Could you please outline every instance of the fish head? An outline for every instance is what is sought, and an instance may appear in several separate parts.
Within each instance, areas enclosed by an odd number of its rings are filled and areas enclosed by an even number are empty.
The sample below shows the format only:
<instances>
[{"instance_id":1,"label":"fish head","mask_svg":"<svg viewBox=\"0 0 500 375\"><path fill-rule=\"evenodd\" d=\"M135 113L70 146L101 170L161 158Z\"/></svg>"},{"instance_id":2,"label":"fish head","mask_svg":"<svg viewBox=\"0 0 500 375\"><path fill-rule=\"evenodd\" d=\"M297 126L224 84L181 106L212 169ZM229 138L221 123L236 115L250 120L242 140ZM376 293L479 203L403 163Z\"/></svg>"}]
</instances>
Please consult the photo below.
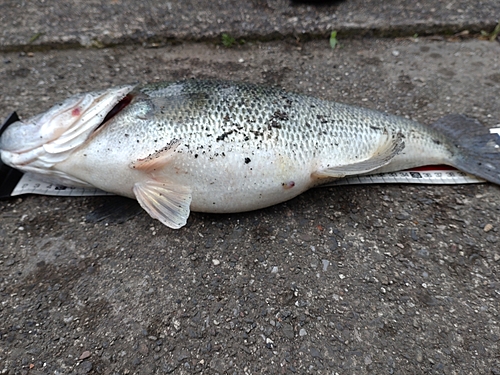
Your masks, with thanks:
<instances>
[{"instance_id":1,"label":"fish head","mask_svg":"<svg viewBox=\"0 0 500 375\"><path fill-rule=\"evenodd\" d=\"M47 111L24 121L18 121L8 126L0 136L0 157L5 164L22 171L45 175L51 174L50 168L55 164L66 159L70 154L86 141L93 132L110 117L110 113L133 89L136 85L126 85L105 90L75 95L54 106Z\"/></svg>"}]
</instances>

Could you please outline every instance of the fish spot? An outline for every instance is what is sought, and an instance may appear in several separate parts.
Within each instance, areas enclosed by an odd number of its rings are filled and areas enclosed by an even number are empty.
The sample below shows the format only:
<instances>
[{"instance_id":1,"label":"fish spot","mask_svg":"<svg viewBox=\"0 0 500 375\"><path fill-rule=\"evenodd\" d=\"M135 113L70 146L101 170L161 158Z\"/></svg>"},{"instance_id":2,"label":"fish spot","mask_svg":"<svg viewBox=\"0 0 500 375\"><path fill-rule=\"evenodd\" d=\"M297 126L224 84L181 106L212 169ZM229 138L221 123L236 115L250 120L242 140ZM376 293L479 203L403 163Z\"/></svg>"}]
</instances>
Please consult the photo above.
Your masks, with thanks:
<instances>
[{"instance_id":1,"label":"fish spot","mask_svg":"<svg viewBox=\"0 0 500 375\"><path fill-rule=\"evenodd\" d=\"M79 116L80 116L81 112L81 110L78 106L76 109L75 107L72 111L72 116L76 117Z\"/></svg>"},{"instance_id":2,"label":"fish spot","mask_svg":"<svg viewBox=\"0 0 500 375\"><path fill-rule=\"evenodd\" d=\"M251 161L251 159L247 157L246 157L244 161L245 161L245 164L249 164Z\"/></svg>"},{"instance_id":3,"label":"fish spot","mask_svg":"<svg viewBox=\"0 0 500 375\"><path fill-rule=\"evenodd\" d=\"M197 157L200 155L196 154L194 156L195 158L199 158Z\"/></svg>"},{"instance_id":4,"label":"fish spot","mask_svg":"<svg viewBox=\"0 0 500 375\"><path fill-rule=\"evenodd\" d=\"M273 128L281 129L281 125L276 122L277 121L272 120L270 124L270 127Z\"/></svg>"},{"instance_id":5,"label":"fish spot","mask_svg":"<svg viewBox=\"0 0 500 375\"><path fill-rule=\"evenodd\" d=\"M440 141L436 139L431 140L437 145L441 145L441 141Z\"/></svg>"},{"instance_id":6,"label":"fish spot","mask_svg":"<svg viewBox=\"0 0 500 375\"><path fill-rule=\"evenodd\" d=\"M233 133L233 130L231 130L224 132L224 133L216 138L216 141L222 141L227 137Z\"/></svg>"},{"instance_id":7,"label":"fish spot","mask_svg":"<svg viewBox=\"0 0 500 375\"><path fill-rule=\"evenodd\" d=\"M320 121L320 123L324 124L328 123L328 120L325 118L326 117L320 114L318 114L317 116L316 114L316 118Z\"/></svg>"},{"instance_id":8,"label":"fish spot","mask_svg":"<svg viewBox=\"0 0 500 375\"><path fill-rule=\"evenodd\" d=\"M295 186L295 182L293 181L289 181L285 183L282 183L283 188L286 189L290 189L294 187Z\"/></svg>"},{"instance_id":9,"label":"fish spot","mask_svg":"<svg viewBox=\"0 0 500 375\"><path fill-rule=\"evenodd\" d=\"M280 111L276 111L274 114L274 117L280 120L288 120L288 114L284 112Z\"/></svg>"}]
</instances>

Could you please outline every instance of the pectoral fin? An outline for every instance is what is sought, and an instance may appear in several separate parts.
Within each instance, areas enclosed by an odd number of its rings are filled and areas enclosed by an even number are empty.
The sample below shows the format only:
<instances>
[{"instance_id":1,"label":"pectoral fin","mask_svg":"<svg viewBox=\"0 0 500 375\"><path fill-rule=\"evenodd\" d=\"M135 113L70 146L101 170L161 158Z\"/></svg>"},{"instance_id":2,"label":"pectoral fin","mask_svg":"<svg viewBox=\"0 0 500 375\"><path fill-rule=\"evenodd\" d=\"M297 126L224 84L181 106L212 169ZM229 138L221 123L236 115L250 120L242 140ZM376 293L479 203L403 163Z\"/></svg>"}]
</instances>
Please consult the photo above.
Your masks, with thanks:
<instances>
[{"instance_id":1,"label":"pectoral fin","mask_svg":"<svg viewBox=\"0 0 500 375\"><path fill-rule=\"evenodd\" d=\"M180 141L174 138L171 142L161 149L153 153L142 159L137 160L130 165L131 168L140 170L154 174L158 170L167 164L175 154L176 149L180 145Z\"/></svg>"},{"instance_id":2,"label":"pectoral fin","mask_svg":"<svg viewBox=\"0 0 500 375\"><path fill-rule=\"evenodd\" d=\"M357 175L367 173L386 165L397 155L404 149L404 142L400 133L393 135L387 132L381 140L379 145L374 152L369 158L353 163L335 166L327 168L317 171L312 174L312 177L320 179L327 178L342 178L351 175Z\"/></svg>"},{"instance_id":3,"label":"pectoral fin","mask_svg":"<svg viewBox=\"0 0 500 375\"><path fill-rule=\"evenodd\" d=\"M163 180L158 172L171 162L176 153L177 148L180 144L179 140L173 139L169 144L144 158L133 162L130 167L147 173L151 178L142 182L138 182L133 186L133 191L137 200L143 209L152 217L158 220L170 228L177 229L185 225L190 213L190 206L192 198L190 187Z\"/></svg>"},{"instance_id":4,"label":"pectoral fin","mask_svg":"<svg viewBox=\"0 0 500 375\"><path fill-rule=\"evenodd\" d=\"M133 190L137 200L144 210L152 217L157 219L165 225L173 229L178 229L186 224L190 211L190 205L192 197L190 187L152 180L144 182L139 182L134 185Z\"/></svg>"}]
</instances>

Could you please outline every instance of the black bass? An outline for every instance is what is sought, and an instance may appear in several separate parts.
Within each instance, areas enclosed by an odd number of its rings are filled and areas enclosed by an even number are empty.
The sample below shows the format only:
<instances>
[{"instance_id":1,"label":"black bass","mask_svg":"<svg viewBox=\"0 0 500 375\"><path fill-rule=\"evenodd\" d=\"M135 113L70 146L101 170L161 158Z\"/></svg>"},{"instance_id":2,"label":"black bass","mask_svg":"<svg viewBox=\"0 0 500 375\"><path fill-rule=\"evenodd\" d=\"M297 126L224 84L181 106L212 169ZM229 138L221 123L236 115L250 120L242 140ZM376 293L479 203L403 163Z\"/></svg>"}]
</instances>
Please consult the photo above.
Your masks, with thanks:
<instances>
[{"instance_id":1,"label":"black bass","mask_svg":"<svg viewBox=\"0 0 500 375\"><path fill-rule=\"evenodd\" d=\"M447 164L500 185L500 153L496 135L476 121L460 115L447 116L428 126L399 117L257 85L219 81L188 80L139 86L128 85L97 92L77 95L29 120L13 123L2 133L0 140L0 155L4 163L25 172L43 176L45 180L69 186L95 187L106 191L136 199L149 214L171 228L180 228L186 224L190 211L225 213L254 210L289 200L310 188L347 176L394 171L425 165Z\"/></svg>"}]
</instances>

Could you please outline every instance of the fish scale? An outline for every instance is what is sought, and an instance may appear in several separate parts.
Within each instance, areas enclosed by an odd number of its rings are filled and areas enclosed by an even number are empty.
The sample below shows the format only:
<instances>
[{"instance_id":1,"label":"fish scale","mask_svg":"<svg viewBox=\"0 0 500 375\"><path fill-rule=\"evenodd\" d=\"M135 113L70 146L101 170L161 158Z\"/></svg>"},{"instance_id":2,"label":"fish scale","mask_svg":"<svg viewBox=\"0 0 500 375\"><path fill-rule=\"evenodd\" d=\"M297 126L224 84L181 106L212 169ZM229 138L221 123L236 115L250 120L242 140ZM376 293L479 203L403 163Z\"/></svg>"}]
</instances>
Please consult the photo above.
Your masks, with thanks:
<instances>
[{"instance_id":1,"label":"fish scale","mask_svg":"<svg viewBox=\"0 0 500 375\"><path fill-rule=\"evenodd\" d=\"M188 81L164 86L155 85L140 91L152 98L160 98L163 103L157 103L153 100L150 110L157 121L165 126L166 131L171 130L166 138L179 137L179 133L184 133L191 144L205 145L210 138L227 143L248 143L250 148L256 147L279 148L283 154L296 154L297 150L305 150L307 158L319 156L325 147L330 154L333 146L341 148L341 153L345 155L354 151L363 154L371 148L369 143L350 142L357 133L372 141L390 125L394 131L405 124L384 124L367 111L354 112L350 107L337 105L317 99L288 93L281 90L258 87L247 84L240 84L237 90L227 90L223 83L211 82ZM286 119L276 119L276 113L286 114ZM360 125L359 119L367 118L371 115L372 119ZM204 99L193 99L192 95L205 94ZM164 100L174 95L175 101L166 103ZM144 123L145 127L154 130L149 123ZM373 131L369 126L381 128ZM181 95L184 101L177 100ZM152 139L158 135L151 134Z\"/></svg>"},{"instance_id":2,"label":"fish scale","mask_svg":"<svg viewBox=\"0 0 500 375\"><path fill-rule=\"evenodd\" d=\"M480 124L463 116L451 115L428 127L407 119L370 110L327 101L270 87L224 81L183 81L124 88L89 94L102 108L78 106L78 110L67 112L82 99L74 96L64 104L65 112L60 115L56 106L43 116L44 124L37 117L24 123L13 124L0 139L0 152L5 162L11 166L48 176L60 181L95 187L118 194L135 198L148 213L174 229L185 225L190 210L223 213L253 210L291 199L311 187L347 176L392 171L432 164L448 164L496 183L500 182L497 140ZM33 129L39 128L51 136L51 122L69 130L49 139L44 135L43 143L32 138L30 150L18 139L20 134L26 136L23 125ZM105 117L113 104L121 110L102 123L75 125L68 117L68 113L74 114L76 123L89 112Z\"/></svg>"}]
</instances>

